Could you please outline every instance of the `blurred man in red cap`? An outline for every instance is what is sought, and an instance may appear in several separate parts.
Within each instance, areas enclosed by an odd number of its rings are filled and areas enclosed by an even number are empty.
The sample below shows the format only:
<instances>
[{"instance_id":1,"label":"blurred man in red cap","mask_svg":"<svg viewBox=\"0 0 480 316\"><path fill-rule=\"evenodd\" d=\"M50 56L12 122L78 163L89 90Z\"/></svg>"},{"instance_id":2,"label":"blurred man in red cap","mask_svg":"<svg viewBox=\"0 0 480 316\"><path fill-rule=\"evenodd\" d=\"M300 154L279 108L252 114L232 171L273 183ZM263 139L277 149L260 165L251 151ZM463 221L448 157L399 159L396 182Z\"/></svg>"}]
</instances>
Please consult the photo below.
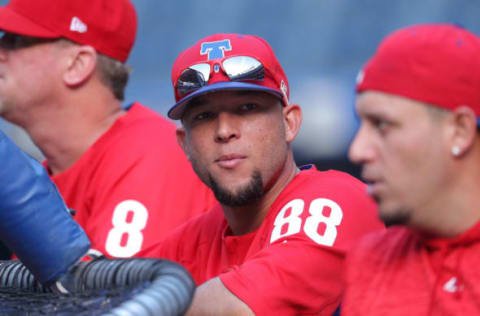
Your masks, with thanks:
<instances>
[{"instance_id":1,"label":"blurred man in red cap","mask_svg":"<svg viewBox=\"0 0 480 316\"><path fill-rule=\"evenodd\" d=\"M179 55L173 66L172 79L177 103L169 111L170 118L182 120L182 127L177 130L177 138L199 176L214 192L218 202L211 211L184 225L162 243L146 251L148 255L174 260L184 265L191 272L198 286L189 315L332 315L337 308L342 295L342 270L345 253L360 236L382 227L375 215L374 203L365 193L365 185L347 174L336 171L319 172L311 165L297 168L290 145L300 128L302 116L300 106L289 103L289 87L287 78L272 49L266 41L256 36L235 34L217 34L202 39Z\"/></svg>"},{"instance_id":2,"label":"blurred man in red cap","mask_svg":"<svg viewBox=\"0 0 480 316\"><path fill-rule=\"evenodd\" d=\"M348 261L347 288L343 309L343 315L392 315L480 315L480 198L480 139L478 126L480 115L480 38L457 26L445 24L411 26L393 33L380 44L377 51L360 73L358 79L356 109L362 122L350 149L350 158L363 166L362 175L368 183L370 195L377 201L379 216L390 228L385 232L377 232L366 238L356 247Z\"/></svg>"},{"instance_id":3,"label":"blurred man in red cap","mask_svg":"<svg viewBox=\"0 0 480 316\"><path fill-rule=\"evenodd\" d=\"M8 5L0 8L0 29L5 32L0 41L0 113L2 117L24 128L46 157L45 165L68 206L76 210L75 220L84 228L92 242L92 247L111 257L129 257L161 238L172 229L193 216L204 212L214 201L213 195L194 173L175 139L175 125L137 102L123 109L121 104L129 75L128 67L124 64L134 43L137 24L135 9L129 0L97 0L88 2L77 0L11 0Z\"/></svg>"}]
</instances>

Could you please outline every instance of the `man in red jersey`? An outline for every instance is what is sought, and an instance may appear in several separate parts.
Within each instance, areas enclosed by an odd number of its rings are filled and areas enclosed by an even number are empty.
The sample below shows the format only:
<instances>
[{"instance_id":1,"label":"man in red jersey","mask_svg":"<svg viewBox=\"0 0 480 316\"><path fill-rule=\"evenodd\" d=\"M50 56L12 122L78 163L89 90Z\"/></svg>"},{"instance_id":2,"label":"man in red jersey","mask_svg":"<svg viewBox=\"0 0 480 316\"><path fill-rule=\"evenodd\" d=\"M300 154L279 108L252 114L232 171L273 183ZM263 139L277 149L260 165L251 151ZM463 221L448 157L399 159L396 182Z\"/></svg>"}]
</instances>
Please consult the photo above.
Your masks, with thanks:
<instances>
[{"instance_id":1,"label":"man in red jersey","mask_svg":"<svg viewBox=\"0 0 480 316\"><path fill-rule=\"evenodd\" d=\"M214 199L208 188L197 178L175 138L175 125L138 103L123 109L121 104L129 73L125 63L135 40L137 22L135 9L129 0L99 0L88 2L77 0L11 0L8 5L0 8L0 29L5 32L0 41L0 115L25 129L46 157L45 165L69 207L76 210L75 220L84 228L94 248L111 257L129 257L152 244L171 230L195 215L202 213L212 205Z\"/></svg>"},{"instance_id":2,"label":"man in red jersey","mask_svg":"<svg viewBox=\"0 0 480 316\"><path fill-rule=\"evenodd\" d=\"M356 109L361 120L361 126L351 146L349 155L352 161L363 165L362 177L369 182L369 192L378 204L380 217L390 228L385 232L377 232L364 239L348 259L347 290L342 311L346 316L377 315L480 315L480 223L480 184L480 139L478 126L480 114L480 38L457 26L445 24L410 26L391 34L380 45L376 53L365 66L358 79Z\"/></svg>"},{"instance_id":3,"label":"man in red jersey","mask_svg":"<svg viewBox=\"0 0 480 316\"><path fill-rule=\"evenodd\" d=\"M365 185L347 174L336 171L319 172L313 166L297 167L294 160L291 145L300 127L302 114L299 106L290 103L287 77L267 42L257 36L234 34L217 34L203 39L180 54L173 66L172 79L177 103L169 111L170 119L181 119L182 127L177 130L177 137L198 175L214 192L218 202L211 211L185 224L163 242L145 252L150 256L172 259L184 265L199 285L188 315L332 315L339 305L342 294L342 271L345 253L360 236L383 227L375 215L374 203L365 193Z\"/></svg>"}]
</instances>

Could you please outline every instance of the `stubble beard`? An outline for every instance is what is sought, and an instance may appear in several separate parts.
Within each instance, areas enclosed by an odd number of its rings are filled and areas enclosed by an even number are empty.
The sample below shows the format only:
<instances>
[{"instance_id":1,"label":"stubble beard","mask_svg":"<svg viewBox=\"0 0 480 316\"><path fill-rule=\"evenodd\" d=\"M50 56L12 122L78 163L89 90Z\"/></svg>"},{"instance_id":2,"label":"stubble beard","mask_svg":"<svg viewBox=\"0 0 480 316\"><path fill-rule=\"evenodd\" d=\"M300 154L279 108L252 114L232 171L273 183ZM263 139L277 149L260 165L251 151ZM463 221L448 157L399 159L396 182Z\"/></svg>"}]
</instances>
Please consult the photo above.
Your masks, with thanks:
<instances>
[{"instance_id":1,"label":"stubble beard","mask_svg":"<svg viewBox=\"0 0 480 316\"><path fill-rule=\"evenodd\" d=\"M376 201L379 208L378 213L379 211L379 218L385 225L387 227L395 225L407 225L410 221L411 216L411 212L409 209L400 207L394 210L385 210L381 208L380 200L374 197L375 201Z\"/></svg>"},{"instance_id":2,"label":"stubble beard","mask_svg":"<svg viewBox=\"0 0 480 316\"><path fill-rule=\"evenodd\" d=\"M409 222L410 216L409 214L405 213L385 214L380 213L380 218L384 223L386 227L392 226L395 225L405 225Z\"/></svg>"},{"instance_id":3,"label":"stubble beard","mask_svg":"<svg viewBox=\"0 0 480 316\"><path fill-rule=\"evenodd\" d=\"M261 199L264 193L263 184L263 180L259 171L254 171L248 183L235 191L229 190L223 187L209 174L208 177L209 179L207 184L212 190L217 200L223 205L233 207L237 207L249 205Z\"/></svg>"},{"instance_id":4,"label":"stubble beard","mask_svg":"<svg viewBox=\"0 0 480 316\"><path fill-rule=\"evenodd\" d=\"M248 183L242 187L234 191L226 189L227 188L221 186L218 181L214 179L212 175L208 172L202 172L199 161L190 156L189 159L195 172L199 177L201 181L205 183L213 192L217 201L224 205L232 207L237 207L249 205L261 199L264 194L263 179L260 172L257 170L253 171L252 175Z\"/></svg>"}]
</instances>

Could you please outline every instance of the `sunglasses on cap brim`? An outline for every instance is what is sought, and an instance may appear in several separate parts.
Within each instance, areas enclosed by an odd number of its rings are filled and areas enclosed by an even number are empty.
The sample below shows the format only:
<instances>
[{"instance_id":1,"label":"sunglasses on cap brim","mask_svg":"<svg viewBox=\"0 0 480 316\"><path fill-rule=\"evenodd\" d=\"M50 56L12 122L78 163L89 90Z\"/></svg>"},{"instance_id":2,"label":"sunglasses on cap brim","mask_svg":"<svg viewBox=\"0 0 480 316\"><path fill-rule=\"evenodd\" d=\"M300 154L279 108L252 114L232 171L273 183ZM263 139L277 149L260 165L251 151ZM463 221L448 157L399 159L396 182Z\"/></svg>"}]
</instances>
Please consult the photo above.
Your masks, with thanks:
<instances>
[{"instance_id":1,"label":"sunglasses on cap brim","mask_svg":"<svg viewBox=\"0 0 480 316\"><path fill-rule=\"evenodd\" d=\"M203 87L208 85L212 72L218 72L221 70L226 74L231 81L263 81L265 76L265 70L263 64L255 58L247 56L233 56L225 59L219 63L212 64L208 63L199 63L191 66L184 70L179 77L176 83L176 92L179 97L183 97Z\"/></svg>"}]
</instances>

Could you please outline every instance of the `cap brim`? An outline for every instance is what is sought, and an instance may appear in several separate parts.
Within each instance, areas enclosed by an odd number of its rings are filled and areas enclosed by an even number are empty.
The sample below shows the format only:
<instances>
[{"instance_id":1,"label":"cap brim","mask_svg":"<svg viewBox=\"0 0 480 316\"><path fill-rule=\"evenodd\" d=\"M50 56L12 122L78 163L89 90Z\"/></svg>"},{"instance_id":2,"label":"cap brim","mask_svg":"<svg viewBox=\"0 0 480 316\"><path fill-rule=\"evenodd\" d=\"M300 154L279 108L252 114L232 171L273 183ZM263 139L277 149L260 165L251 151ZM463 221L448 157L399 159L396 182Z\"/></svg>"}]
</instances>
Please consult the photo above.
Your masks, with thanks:
<instances>
[{"instance_id":1,"label":"cap brim","mask_svg":"<svg viewBox=\"0 0 480 316\"><path fill-rule=\"evenodd\" d=\"M201 88L188 95L182 99L171 108L168 112L168 117L172 119L177 120L181 119L186 108L189 102L194 98L205 94L223 90L240 90L261 91L269 93L279 97L281 99L283 99L283 95L281 91L266 87L255 84L248 83L244 82L219 82Z\"/></svg>"},{"instance_id":2,"label":"cap brim","mask_svg":"<svg viewBox=\"0 0 480 316\"><path fill-rule=\"evenodd\" d=\"M30 36L33 37L52 38L60 37L60 35L45 28L33 22L29 19L17 13L6 6L2 6L4 7L0 7L0 30L22 35Z\"/></svg>"}]
</instances>

